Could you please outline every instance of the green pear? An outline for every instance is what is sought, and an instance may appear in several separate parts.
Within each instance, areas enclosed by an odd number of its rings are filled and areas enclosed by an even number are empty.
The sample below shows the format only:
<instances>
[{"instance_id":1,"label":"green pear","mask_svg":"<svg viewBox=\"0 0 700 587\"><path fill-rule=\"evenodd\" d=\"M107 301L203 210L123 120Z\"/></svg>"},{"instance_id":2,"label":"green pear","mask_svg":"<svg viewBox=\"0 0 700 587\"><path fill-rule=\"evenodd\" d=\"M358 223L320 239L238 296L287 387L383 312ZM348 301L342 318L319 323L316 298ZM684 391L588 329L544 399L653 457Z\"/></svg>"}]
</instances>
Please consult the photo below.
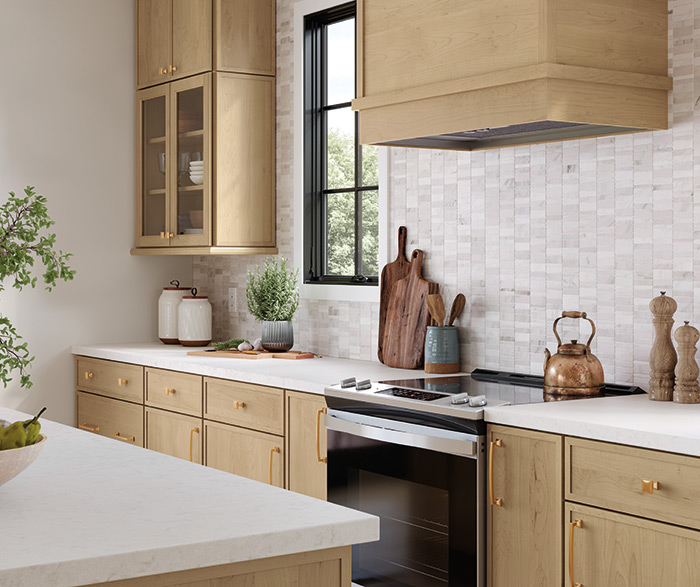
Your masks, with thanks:
<instances>
[{"instance_id":1,"label":"green pear","mask_svg":"<svg viewBox=\"0 0 700 587\"><path fill-rule=\"evenodd\" d=\"M23 421L17 421L7 427L0 430L0 450L4 450L24 447L26 444L27 432Z\"/></svg>"},{"instance_id":2,"label":"green pear","mask_svg":"<svg viewBox=\"0 0 700 587\"><path fill-rule=\"evenodd\" d=\"M38 419L43 413L47 409L45 406L33 419L24 421L24 426L27 432L26 446L31 445L35 443L38 437L41 428L41 424Z\"/></svg>"}]
</instances>

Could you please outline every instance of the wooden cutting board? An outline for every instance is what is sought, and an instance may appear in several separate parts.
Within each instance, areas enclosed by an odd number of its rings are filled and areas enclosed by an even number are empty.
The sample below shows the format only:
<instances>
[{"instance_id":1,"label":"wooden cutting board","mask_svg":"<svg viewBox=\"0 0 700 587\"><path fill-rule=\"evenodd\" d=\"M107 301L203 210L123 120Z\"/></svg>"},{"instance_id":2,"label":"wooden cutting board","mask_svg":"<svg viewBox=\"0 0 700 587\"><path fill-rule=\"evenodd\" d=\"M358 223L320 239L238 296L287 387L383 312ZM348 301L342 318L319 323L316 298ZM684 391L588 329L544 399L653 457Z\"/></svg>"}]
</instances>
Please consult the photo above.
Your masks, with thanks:
<instances>
[{"instance_id":1,"label":"wooden cutting board","mask_svg":"<svg viewBox=\"0 0 700 587\"><path fill-rule=\"evenodd\" d=\"M316 355L312 353L296 351L278 352L259 351L243 352L235 350L227 350L217 351L213 349L209 351L190 351L186 355L197 356L216 357L220 358L257 359L285 359L289 360L308 359L315 358Z\"/></svg>"},{"instance_id":2,"label":"wooden cutting board","mask_svg":"<svg viewBox=\"0 0 700 587\"><path fill-rule=\"evenodd\" d=\"M429 314L426 299L431 290L437 291L437 285L422 278L423 251L416 249L411 256L411 266L408 276L396 282L391 293L387 310L383 344L383 358L386 365L399 368L414 369L422 366L426 331L429 321Z\"/></svg>"},{"instance_id":3,"label":"wooden cutting board","mask_svg":"<svg viewBox=\"0 0 700 587\"><path fill-rule=\"evenodd\" d=\"M401 225L398 230L398 254L396 259L392 262L385 265L382 271L380 285L380 307L379 320L378 343L378 358L380 362L384 363L383 356L383 347L386 317L390 296L395 283L407 276L411 265L406 256L406 248L407 228Z\"/></svg>"}]
</instances>

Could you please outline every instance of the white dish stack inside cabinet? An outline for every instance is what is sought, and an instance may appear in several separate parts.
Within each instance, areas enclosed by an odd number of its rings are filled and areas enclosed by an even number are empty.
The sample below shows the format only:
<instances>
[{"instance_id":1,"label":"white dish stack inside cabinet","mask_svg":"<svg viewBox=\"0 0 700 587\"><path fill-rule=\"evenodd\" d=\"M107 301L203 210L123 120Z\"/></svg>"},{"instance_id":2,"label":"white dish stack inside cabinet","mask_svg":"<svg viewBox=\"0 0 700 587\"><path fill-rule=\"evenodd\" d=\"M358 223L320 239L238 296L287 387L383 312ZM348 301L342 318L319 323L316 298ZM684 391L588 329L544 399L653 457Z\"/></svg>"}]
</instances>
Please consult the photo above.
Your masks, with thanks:
<instances>
[{"instance_id":1,"label":"white dish stack inside cabinet","mask_svg":"<svg viewBox=\"0 0 700 587\"><path fill-rule=\"evenodd\" d=\"M159 299L158 306L158 335L160 340L165 344L179 344L178 333L178 308L185 294L191 290L187 287L181 287L178 280L170 281L171 287L165 287Z\"/></svg>"}]
</instances>

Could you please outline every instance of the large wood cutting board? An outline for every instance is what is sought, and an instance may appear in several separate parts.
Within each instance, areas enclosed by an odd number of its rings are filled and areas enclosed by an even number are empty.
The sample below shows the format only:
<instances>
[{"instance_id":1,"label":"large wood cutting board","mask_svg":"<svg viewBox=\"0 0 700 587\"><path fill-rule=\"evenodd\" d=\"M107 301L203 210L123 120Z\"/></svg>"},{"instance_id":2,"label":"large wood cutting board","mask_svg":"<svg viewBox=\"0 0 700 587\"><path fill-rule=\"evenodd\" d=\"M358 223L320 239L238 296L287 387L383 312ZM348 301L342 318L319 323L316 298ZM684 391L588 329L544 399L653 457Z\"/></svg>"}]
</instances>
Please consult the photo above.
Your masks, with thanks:
<instances>
[{"instance_id":1,"label":"large wood cutting board","mask_svg":"<svg viewBox=\"0 0 700 587\"><path fill-rule=\"evenodd\" d=\"M380 362L384 363L383 356L383 348L386 317L392 290L396 283L407 276L410 268L411 264L406 255L406 250L407 228L401 225L398 230L398 256L393 262L386 264L382 271L380 285L380 306L379 319L378 342L378 358Z\"/></svg>"},{"instance_id":2,"label":"large wood cutting board","mask_svg":"<svg viewBox=\"0 0 700 587\"><path fill-rule=\"evenodd\" d=\"M396 282L392 289L387 310L383 344L383 361L386 365L399 368L414 369L422 366L426 332L429 321L429 314L426 299L428 294L437 292L438 285L422 279L423 251L417 249L412 252L409 275Z\"/></svg>"}]
</instances>

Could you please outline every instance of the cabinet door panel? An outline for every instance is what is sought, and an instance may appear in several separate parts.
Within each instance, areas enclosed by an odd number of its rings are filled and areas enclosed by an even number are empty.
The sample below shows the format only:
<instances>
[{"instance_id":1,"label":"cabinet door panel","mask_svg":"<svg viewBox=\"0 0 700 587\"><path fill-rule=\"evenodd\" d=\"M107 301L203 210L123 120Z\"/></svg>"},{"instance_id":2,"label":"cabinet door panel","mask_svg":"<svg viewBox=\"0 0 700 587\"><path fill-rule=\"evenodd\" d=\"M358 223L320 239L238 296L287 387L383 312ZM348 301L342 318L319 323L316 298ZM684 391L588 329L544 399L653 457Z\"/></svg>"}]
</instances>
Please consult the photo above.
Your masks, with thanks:
<instances>
[{"instance_id":1,"label":"cabinet door panel","mask_svg":"<svg viewBox=\"0 0 700 587\"><path fill-rule=\"evenodd\" d=\"M216 0L216 69L220 71L275 75L276 30L275 19L275 0Z\"/></svg>"},{"instance_id":2,"label":"cabinet door panel","mask_svg":"<svg viewBox=\"0 0 700 587\"><path fill-rule=\"evenodd\" d=\"M201 464L202 460L202 419L176 414L153 408L146 408L146 448L166 454Z\"/></svg>"},{"instance_id":3,"label":"cabinet door panel","mask_svg":"<svg viewBox=\"0 0 700 587\"><path fill-rule=\"evenodd\" d=\"M579 583L585 586L622 586L626 587L691 586L700 585L700 533L678 527L588 507L566 503L567 532L565 552L569 553L570 541L570 523L576 520L581 520L581 527L575 527L573 534L573 582L569 572L571 560L566 565L567 584Z\"/></svg>"},{"instance_id":4,"label":"cabinet door panel","mask_svg":"<svg viewBox=\"0 0 700 587\"><path fill-rule=\"evenodd\" d=\"M179 78L211 70L212 38L212 17L211 0L172 0L172 65L175 69L172 73L172 79Z\"/></svg>"},{"instance_id":5,"label":"cabinet door panel","mask_svg":"<svg viewBox=\"0 0 700 587\"><path fill-rule=\"evenodd\" d=\"M171 4L172 0L137 0L137 54L138 61L137 86L141 88L169 80L168 68L171 62L171 30L172 23Z\"/></svg>"},{"instance_id":6,"label":"cabinet door panel","mask_svg":"<svg viewBox=\"0 0 700 587\"><path fill-rule=\"evenodd\" d=\"M142 447L144 446L144 438L143 434L144 422L143 406L106 398L82 392L77 392L77 420L78 428L107 437L117 439L127 443Z\"/></svg>"},{"instance_id":7,"label":"cabinet door panel","mask_svg":"<svg viewBox=\"0 0 700 587\"><path fill-rule=\"evenodd\" d=\"M86 357L78 357L76 363L77 389L128 401L142 403L144 395L143 378L144 371L142 366Z\"/></svg>"},{"instance_id":8,"label":"cabinet door panel","mask_svg":"<svg viewBox=\"0 0 700 587\"><path fill-rule=\"evenodd\" d=\"M487 449L493 450L493 458L489 464L489 475L493 475L493 497L501 500L501 506L488 505L487 526L488 586L493 587L508 587L521 584L525 576L529 587L560 587L562 583L562 516L563 484L562 479L563 441L560 436L498 426L489 426Z\"/></svg>"},{"instance_id":9,"label":"cabinet door panel","mask_svg":"<svg viewBox=\"0 0 700 587\"><path fill-rule=\"evenodd\" d=\"M288 430L288 489L323 500L327 499L327 465L324 460L326 456L326 428L323 422L323 411L326 406L325 397L288 391L287 396Z\"/></svg>"},{"instance_id":10,"label":"cabinet door panel","mask_svg":"<svg viewBox=\"0 0 700 587\"><path fill-rule=\"evenodd\" d=\"M215 246L239 246L266 247L275 246L275 78L218 73L216 77L215 98L215 164L216 175L215 218Z\"/></svg>"},{"instance_id":11,"label":"cabinet door panel","mask_svg":"<svg viewBox=\"0 0 700 587\"><path fill-rule=\"evenodd\" d=\"M284 439L276 436L206 421L205 426L206 465L221 470L280 487L284 487Z\"/></svg>"}]
</instances>

